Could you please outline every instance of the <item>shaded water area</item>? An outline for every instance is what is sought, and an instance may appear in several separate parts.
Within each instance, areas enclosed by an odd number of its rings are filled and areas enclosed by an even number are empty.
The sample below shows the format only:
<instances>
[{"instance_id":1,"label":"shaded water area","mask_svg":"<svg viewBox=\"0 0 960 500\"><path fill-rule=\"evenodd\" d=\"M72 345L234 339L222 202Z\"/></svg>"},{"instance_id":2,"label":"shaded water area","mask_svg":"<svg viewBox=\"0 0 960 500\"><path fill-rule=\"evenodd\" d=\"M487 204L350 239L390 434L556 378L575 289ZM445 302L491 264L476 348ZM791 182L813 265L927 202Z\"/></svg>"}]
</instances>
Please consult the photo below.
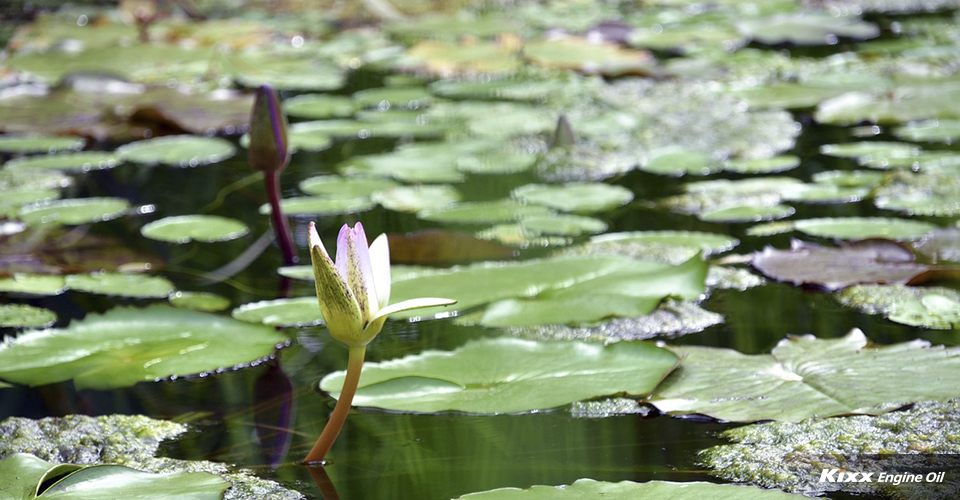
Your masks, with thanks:
<instances>
[{"instance_id":1,"label":"shaded water area","mask_svg":"<svg viewBox=\"0 0 960 500\"><path fill-rule=\"evenodd\" d=\"M341 499L446 499L496 488L570 484L582 477L603 481L719 481L697 462L697 452L726 442L717 433L740 425L697 415L671 416L650 408L650 414L576 416L569 405L521 414L477 415L449 412L419 414L355 407L324 467ZM41 263L88 270L102 260L106 269L130 262L151 262L150 271L170 279L178 290L209 292L228 298L232 307L257 301L314 295L313 283L278 276L283 258L272 243L229 278L218 279L210 273L229 265L271 230L268 218L257 211L267 198L260 177L247 164L239 136L224 134L239 153L229 160L193 168L147 167L128 165L74 175L62 198L119 197L134 206L125 217L65 229L75 244L62 250L34 246L32 252L7 251L32 238L42 242L45 228L0 236L0 273L11 274ZM0 420L12 416L36 418L74 414L138 414L192 424L190 433L161 447L161 455L175 458L212 460L244 466L312 499L325 498L300 462L323 428L336 401L316 386L323 375L346 368L347 348L332 339L323 326L280 329L292 339L273 359L239 370L151 382L114 390L76 390L70 381L33 387L0 388ZM888 345L919 339L952 347L960 344L958 328L930 329L898 323L845 306L820 286L798 286L769 279L753 288L709 288L699 306L723 316L723 322L696 333L666 339L667 344L731 348L745 354L768 354L786 335L811 333L822 339L838 338L858 327L873 344ZM746 222L709 221L653 203L682 193L688 183L706 180L741 180L757 176L729 171L700 176L673 176L632 169L602 181L628 189L635 196L632 202L591 215L607 223L606 233L637 231L701 231L733 236L740 241L732 253L746 256L767 246L788 249L792 238L831 246L841 239L787 233L766 235L750 233L762 217ZM789 111L800 127L794 146L776 153L799 157L799 168L775 174L809 183L818 173L859 169L855 159L822 154L823 145L861 141L901 141L886 124L874 134L867 120L853 119L847 124L817 124L815 103ZM419 322L389 321L367 352L367 362L378 362L435 350L453 350L471 340L504 336L504 328L460 324L446 318ZM368 235L413 233L431 228L474 235L486 226L437 222L377 205L360 213L290 216L301 264L308 264L307 224L315 221L330 250L339 226L361 220ZM302 195L297 184L317 175L343 173L345 160L383 153L418 142L408 137L367 137L336 138L327 150L297 152L280 178L284 199ZM144 238L139 231L147 222L181 214L216 214L240 220L250 227L249 235L232 241L175 245ZM57 328L119 306L143 306L150 301L68 291L56 296L2 295L0 303L28 304L57 312ZM957 217L951 212L909 214L876 207L870 194L840 203L792 203L791 221L827 217L902 217L952 228ZM541 171L532 169L495 175L467 172L456 186L463 202L500 200L526 184L545 182ZM339 97L382 87L402 73L397 68L363 67L350 71L344 84L328 92ZM783 43L754 43L745 49L816 60L858 49L856 43L842 36L840 44L805 48ZM504 246L511 262L544 257L561 247L587 242L590 236L578 234L562 245ZM897 40L896 24L905 18L875 12L864 17L880 26L880 43ZM949 9L913 16L934 22L955 20L955 12ZM673 51L656 51L662 69L683 56ZM109 139L95 143L97 149L112 150L123 140ZM957 145L937 144L936 151L957 155ZM608 75L602 84L620 83L635 77ZM554 115L549 130L537 131L543 141L552 140ZM671 74L654 74L657 83L684 77ZM289 90L280 92L285 99L310 92ZM24 329L0 328L2 334L16 336ZM864 496L831 493L831 498L869 498ZM468 262L455 258L439 267ZM925 170L908 164L905 173Z\"/></svg>"}]
</instances>

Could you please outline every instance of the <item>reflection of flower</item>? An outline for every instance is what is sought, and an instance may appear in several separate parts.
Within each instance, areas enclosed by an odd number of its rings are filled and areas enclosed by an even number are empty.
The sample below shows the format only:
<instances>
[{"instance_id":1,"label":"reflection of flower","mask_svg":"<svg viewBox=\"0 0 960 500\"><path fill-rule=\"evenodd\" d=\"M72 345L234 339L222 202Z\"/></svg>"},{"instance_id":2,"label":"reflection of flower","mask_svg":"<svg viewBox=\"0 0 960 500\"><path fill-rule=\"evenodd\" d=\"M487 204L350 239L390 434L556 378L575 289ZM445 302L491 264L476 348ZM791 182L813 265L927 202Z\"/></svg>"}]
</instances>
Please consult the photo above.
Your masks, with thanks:
<instances>
[{"instance_id":1,"label":"reflection of flower","mask_svg":"<svg viewBox=\"0 0 960 500\"><path fill-rule=\"evenodd\" d=\"M331 260L320 239L314 224L309 227L310 246L317 293L324 320L333 337L349 346L364 346L374 339L381 329L386 318L390 314L405 310L452 304L454 300L439 298L421 298L408 300L388 306L391 282L388 241L383 233L369 246L361 223L352 228L346 225L341 228L337 242L336 264Z\"/></svg>"},{"instance_id":2,"label":"reflection of flower","mask_svg":"<svg viewBox=\"0 0 960 500\"><path fill-rule=\"evenodd\" d=\"M362 224L358 223L353 229L344 224L338 236L335 264L325 249L312 221L309 228L309 241L318 298L325 323L334 338L349 346L349 357L346 376L335 408L319 439L305 459L305 463L321 462L337 437L347 417L351 403L357 389L367 344L379 333L387 316L398 311L427 307L453 304L454 300L438 298L424 298L412 299L388 306L391 282L388 241L383 233L368 247Z\"/></svg>"}]
</instances>

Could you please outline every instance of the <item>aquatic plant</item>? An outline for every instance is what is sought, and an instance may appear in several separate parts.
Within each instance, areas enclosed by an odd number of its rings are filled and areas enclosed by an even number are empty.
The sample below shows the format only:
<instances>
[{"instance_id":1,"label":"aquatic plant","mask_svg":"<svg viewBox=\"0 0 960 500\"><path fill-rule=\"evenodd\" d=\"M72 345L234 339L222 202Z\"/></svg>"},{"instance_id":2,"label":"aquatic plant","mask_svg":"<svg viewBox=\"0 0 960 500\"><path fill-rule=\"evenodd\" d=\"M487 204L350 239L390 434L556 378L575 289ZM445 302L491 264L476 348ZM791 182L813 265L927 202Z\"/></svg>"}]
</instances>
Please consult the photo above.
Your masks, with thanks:
<instances>
[{"instance_id":1,"label":"aquatic plant","mask_svg":"<svg viewBox=\"0 0 960 500\"><path fill-rule=\"evenodd\" d=\"M303 462L310 463L322 461L338 435L345 421L358 384L367 345L378 335L388 315L406 310L453 304L455 300L443 298L419 298L407 300L388 306L391 282L388 239L383 233L368 246L363 226L359 222L352 228L345 224L338 233L336 262L331 259L319 237L315 224L311 222L309 228L309 243L319 305L327 327L333 337L349 347L349 360L343 387L332 415L316 443Z\"/></svg>"}]
</instances>

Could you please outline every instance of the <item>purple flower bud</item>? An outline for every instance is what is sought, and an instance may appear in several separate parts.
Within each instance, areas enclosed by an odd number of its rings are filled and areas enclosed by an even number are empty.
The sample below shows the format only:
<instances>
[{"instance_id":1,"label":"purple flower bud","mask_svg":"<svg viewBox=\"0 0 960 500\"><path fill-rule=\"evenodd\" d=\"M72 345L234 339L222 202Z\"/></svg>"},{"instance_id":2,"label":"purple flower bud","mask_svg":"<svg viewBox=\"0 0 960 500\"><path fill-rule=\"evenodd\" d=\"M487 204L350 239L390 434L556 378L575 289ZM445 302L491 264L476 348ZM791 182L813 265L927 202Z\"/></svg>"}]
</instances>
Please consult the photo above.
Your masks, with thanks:
<instances>
[{"instance_id":1,"label":"purple flower bud","mask_svg":"<svg viewBox=\"0 0 960 500\"><path fill-rule=\"evenodd\" d=\"M248 161L253 167L266 172L275 172L280 171L286 167L290 159L288 144L286 116L283 112L277 95L269 86L263 85L257 91L250 122L249 133L250 141L248 151Z\"/></svg>"}]
</instances>

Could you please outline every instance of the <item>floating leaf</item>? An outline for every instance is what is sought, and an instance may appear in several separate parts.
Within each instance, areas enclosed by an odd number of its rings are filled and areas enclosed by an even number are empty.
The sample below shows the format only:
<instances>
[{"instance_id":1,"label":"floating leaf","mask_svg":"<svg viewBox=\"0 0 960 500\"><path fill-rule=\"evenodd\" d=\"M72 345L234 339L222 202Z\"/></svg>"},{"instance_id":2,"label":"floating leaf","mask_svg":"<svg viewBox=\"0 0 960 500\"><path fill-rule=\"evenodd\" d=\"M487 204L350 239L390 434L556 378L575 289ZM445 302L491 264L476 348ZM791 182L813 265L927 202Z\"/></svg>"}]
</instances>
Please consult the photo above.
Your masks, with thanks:
<instances>
[{"instance_id":1,"label":"floating leaf","mask_svg":"<svg viewBox=\"0 0 960 500\"><path fill-rule=\"evenodd\" d=\"M744 426L725 431L720 436L735 443L713 447L700 453L699 462L714 469L711 473L726 480L754 483L764 488L776 488L811 496L836 491L843 491L870 498L949 498L954 490L950 480L943 484L916 484L873 481L867 482L840 482L820 481L821 471L832 469L894 472L909 471L913 473L954 469L954 458L960 449L950 437L960 432L954 415L960 409L957 400L948 403L922 402L905 411L899 411L877 416L855 416L843 418L811 418L797 423L774 422Z\"/></svg>"},{"instance_id":2,"label":"floating leaf","mask_svg":"<svg viewBox=\"0 0 960 500\"><path fill-rule=\"evenodd\" d=\"M372 88L353 93L352 98L359 108L374 108L384 111L391 109L417 109L425 107L436 98L424 87L386 87L382 88Z\"/></svg>"},{"instance_id":3,"label":"floating leaf","mask_svg":"<svg viewBox=\"0 0 960 500\"><path fill-rule=\"evenodd\" d=\"M603 221L595 218L575 215L565 215L544 216L542 217L528 217L521 220L520 224L525 231L537 236L542 235L573 236L601 233L608 228L607 224Z\"/></svg>"},{"instance_id":4,"label":"floating leaf","mask_svg":"<svg viewBox=\"0 0 960 500\"><path fill-rule=\"evenodd\" d=\"M277 90L304 91L321 91L337 89L343 86L346 79L346 71L326 59L297 54L293 55L281 53L277 51L260 50L237 53L232 62L235 67L234 77L240 85L250 88L268 85Z\"/></svg>"},{"instance_id":5,"label":"floating leaf","mask_svg":"<svg viewBox=\"0 0 960 500\"><path fill-rule=\"evenodd\" d=\"M937 228L934 224L915 220L890 218L870 217L836 217L799 220L793 222L794 229L813 236L851 240L873 238L883 238L899 240L917 240Z\"/></svg>"},{"instance_id":6,"label":"floating leaf","mask_svg":"<svg viewBox=\"0 0 960 500\"><path fill-rule=\"evenodd\" d=\"M914 246L918 253L928 258L931 262L936 263L944 261L960 263L960 230L953 228L948 228L944 229L937 229L929 233L920 241L915 243Z\"/></svg>"},{"instance_id":7,"label":"floating leaf","mask_svg":"<svg viewBox=\"0 0 960 500\"><path fill-rule=\"evenodd\" d=\"M680 176L685 174L698 175L707 175L719 169L720 165L709 155L695 151L687 151L677 147L667 147L650 152L646 160L640 164L641 170L657 174Z\"/></svg>"},{"instance_id":8,"label":"floating leaf","mask_svg":"<svg viewBox=\"0 0 960 500\"><path fill-rule=\"evenodd\" d=\"M112 153L100 152L77 152L75 153L64 153L18 158L9 161L2 166L8 169L45 169L83 172L113 168L119 164L117 156Z\"/></svg>"},{"instance_id":9,"label":"floating leaf","mask_svg":"<svg viewBox=\"0 0 960 500\"><path fill-rule=\"evenodd\" d=\"M66 287L65 278L60 276L24 274L16 273L12 277L0 279L0 292L29 294L36 295L58 295L64 292Z\"/></svg>"},{"instance_id":10,"label":"floating leaf","mask_svg":"<svg viewBox=\"0 0 960 500\"><path fill-rule=\"evenodd\" d=\"M231 314L235 319L252 323L261 323L272 326L299 327L321 324L323 322L316 296L270 300L244 304L233 310Z\"/></svg>"},{"instance_id":11,"label":"floating leaf","mask_svg":"<svg viewBox=\"0 0 960 500\"><path fill-rule=\"evenodd\" d=\"M843 17L825 13L810 11L800 13L778 14L769 17L743 20L737 24L738 31L758 42L768 44L791 43L802 45L834 45L839 37L858 39L867 39L879 36L879 27L852 16Z\"/></svg>"},{"instance_id":12,"label":"floating leaf","mask_svg":"<svg viewBox=\"0 0 960 500\"><path fill-rule=\"evenodd\" d=\"M54 189L40 189L38 190L27 190L3 191L3 198L0 202L0 217L5 217L10 218L16 215L21 206L41 202L58 198L61 191Z\"/></svg>"},{"instance_id":13,"label":"floating leaf","mask_svg":"<svg viewBox=\"0 0 960 500\"><path fill-rule=\"evenodd\" d=\"M739 223L746 222L755 222L782 218L791 216L795 211L792 207L785 205L778 204L769 206L732 206L719 209L706 211L699 214L698 218L704 221L713 222Z\"/></svg>"},{"instance_id":14,"label":"floating leaf","mask_svg":"<svg viewBox=\"0 0 960 500\"><path fill-rule=\"evenodd\" d=\"M809 203L832 203L836 204L843 203L852 203L862 200L870 194L870 189L863 187L844 187L831 184L807 184L790 193L786 193L781 197L786 201L793 201Z\"/></svg>"},{"instance_id":15,"label":"floating leaf","mask_svg":"<svg viewBox=\"0 0 960 500\"><path fill-rule=\"evenodd\" d=\"M625 205L633 199L633 194L630 190L620 186L616 186L603 183L569 183L560 185L531 184L519 187L512 192L512 196L524 202L540 205L568 212L583 213L587 214L601 212Z\"/></svg>"},{"instance_id":16,"label":"floating leaf","mask_svg":"<svg viewBox=\"0 0 960 500\"><path fill-rule=\"evenodd\" d=\"M692 346L673 347L683 359L682 367L658 387L650 401L662 411L673 413L701 413L724 421L749 422L768 419L798 421L808 418L853 414L879 415L917 401L932 400L945 401L956 397L955 388L960 381L960 348L933 347L921 340L887 346L871 347L861 331L854 329L844 337L835 339L819 339L811 335L796 336L780 341L770 354L746 355L730 349Z\"/></svg>"},{"instance_id":17,"label":"floating leaf","mask_svg":"<svg viewBox=\"0 0 960 500\"><path fill-rule=\"evenodd\" d=\"M617 75L630 74L648 75L655 61L649 52L622 48L618 44L569 36L536 40L526 43L523 48L523 56L534 64L545 68L573 70L589 74Z\"/></svg>"},{"instance_id":18,"label":"floating leaf","mask_svg":"<svg viewBox=\"0 0 960 500\"><path fill-rule=\"evenodd\" d=\"M193 167L220 162L232 157L237 150L230 142L221 138L180 135L161 137L139 141L124 145L117 149L117 154L125 160L150 165L162 164L177 167Z\"/></svg>"},{"instance_id":19,"label":"floating leaf","mask_svg":"<svg viewBox=\"0 0 960 500\"><path fill-rule=\"evenodd\" d=\"M376 192L390 189L399 186L392 180L376 177L343 177L331 175L323 175L305 179L299 183L300 190L307 194L316 196L325 195L341 198L369 196Z\"/></svg>"},{"instance_id":20,"label":"floating leaf","mask_svg":"<svg viewBox=\"0 0 960 500\"><path fill-rule=\"evenodd\" d=\"M390 210L402 212L418 212L424 210L440 208L452 205L461 200L461 195L454 187L447 185L421 186L402 186L375 192L372 197L373 201Z\"/></svg>"},{"instance_id":21,"label":"floating leaf","mask_svg":"<svg viewBox=\"0 0 960 500\"><path fill-rule=\"evenodd\" d=\"M714 221L752 221L782 217L792 214L792 208L780 204L784 197L804 189L806 185L797 179L786 177L772 176L760 178L751 178L733 181L729 180L713 180L687 183L684 187L686 193L661 200L659 204L676 212L701 216L713 212Z\"/></svg>"},{"instance_id":22,"label":"floating leaf","mask_svg":"<svg viewBox=\"0 0 960 500\"><path fill-rule=\"evenodd\" d=\"M276 346L287 341L286 337L265 326L253 325L214 315L161 305L155 305L144 309L130 308L116 308L102 315L92 314L66 328L29 331L0 345L0 379L33 386L48 384L72 379L76 387L105 390L129 386L139 382L216 371L251 363L272 354Z\"/></svg>"},{"instance_id":23,"label":"floating leaf","mask_svg":"<svg viewBox=\"0 0 960 500\"><path fill-rule=\"evenodd\" d=\"M832 290L863 283L907 284L935 268L914 262L913 252L891 241L881 240L871 240L861 243L848 244L839 248L826 247L794 240L789 251L768 247L762 252L755 254L752 261L753 266L770 278L799 285L816 285Z\"/></svg>"},{"instance_id":24,"label":"floating leaf","mask_svg":"<svg viewBox=\"0 0 960 500\"><path fill-rule=\"evenodd\" d=\"M414 69L443 77L449 77L459 75L494 74L512 73L521 66L521 60L517 56L515 48L490 42L456 43L437 40L424 40L409 48L399 64L401 68Z\"/></svg>"},{"instance_id":25,"label":"floating leaf","mask_svg":"<svg viewBox=\"0 0 960 500\"><path fill-rule=\"evenodd\" d=\"M868 314L879 314L897 323L928 328L949 330L960 327L960 293L951 289L939 287L908 287L896 285L858 285L842 290L837 297L839 302L846 306L853 307Z\"/></svg>"},{"instance_id":26,"label":"floating leaf","mask_svg":"<svg viewBox=\"0 0 960 500\"><path fill-rule=\"evenodd\" d=\"M546 207L531 205L524 205L512 200L501 200L499 201L461 203L452 207L435 208L422 211L417 214L418 218L435 222L465 224L487 224L519 220L526 217L543 216L550 216L554 212Z\"/></svg>"},{"instance_id":27,"label":"floating leaf","mask_svg":"<svg viewBox=\"0 0 960 500\"><path fill-rule=\"evenodd\" d=\"M783 155L760 159L752 159L750 160L740 159L729 160L723 164L723 171L747 174L752 174L775 173L790 170L800 166L800 159L792 155Z\"/></svg>"},{"instance_id":28,"label":"floating leaf","mask_svg":"<svg viewBox=\"0 0 960 500\"><path fill-rule=\"evenodd\" d=\"M231 487L231 483L213 474L202 472L187 472L164 474L153 474L118 465L96 465L84 467L59 465L47 462L28 454L14 454L0 461L0 482L12 485L8 487L0 487L0 493L11 500L32 500L38 498L50 499L107 498L134 497L145 500L158 500L174 497L189 500L217 500L223 498L224 491Z\"/></svg>"},{"instance_id":29,"label":"floating leaf","mask_svg":"<svg viewBox=\"0 0 960 500\"><path fill-rule=\"evenodd\" d=\"M960 119L948 120L929 120L916 122L897 127L893 131L894 135L901 139L920 142L939 142L952 143L960 138Z\"/></svg>"},{"instance_id":30,"label":"floating leaf","mask_svg":"<svg viewBox=\"0 0 960 500\"><path fill-rule=\"evenodd\" d=\"M521 248L534 247L564 246L572 243L572 239L568 237L560 236L539 235L533 231L528 230L519 222L507 223L497 224L482 230L475 233L475 237L485 240L494 241L502 244Z\"/></svg>"},{"instance_id":31,"label":"floating leaf","mask_svg":"<svg viewBox=\"0 0 960 500\"><path fill-rule=\"evenodd\" d=\"M48 200L21 207L17 214L18 218L28 225L78 225L112 220L125 214L130 206L127 200L120 198L85 198L81 199Z\"/></svg>"},{"instance_id":32,"label":"floating leaf","mask_svg":"<svg viewBox=\"0 0 960 500\"><path fill-rule=\"evenodd\" d=\"M238 220L219 216L207 215L185 215L164 218L144 225L141 229L141 234L149 239L181 244L193 241L210 242L228 241L244 236L250 231L247 225Z\"/></svg>"},{"instance_id":33,"label":"floating leaf","mask_svg":"<svg viewBox=\"0 0 960 500\"><path fill-rule=\"evenodd\" d=\"M211 312L220 311L228 308L232 302L228 299L219 295L207 292L188 292L176 291L168 297L168 301L175 307L184 308L199 311Z\"/></svg>"},{"instance_id":34,"label":"floating leaf","mask_svg":"<svg viewBox=\"0 0 960 500\"><path fill-rule=\"evenodd\" d=\"M72 290L98 294L136 298L165 298L175 291L175 286L165 278L158 276L151 276L139 274L109 273L97 273L93 274L86 274L70 275L66 277L66 285Z\"/></svg>"},{"instance_id":35,"label":"floating leaf","mask_svg":"<svg viewBox=\"0 0 960 500\"><path fill-rule=\"evenodd\" d=\"M893 92L883 89L873 92L850 92L821 102L815 115L817 122L838 125L852 124L866 121L881 124L902 123L914 120L939 119L957 119L960 115L957 105L960 94L960 84L954 79L949 78L944 80L932 80L926 83L899 86Z\"/></svg>"},{"instance_id":36,"label":"floating leaf","mask_svg":"<svg viewBox=\"0 0 960 500\"><path fill-rule=\"evenodd\" d=\"M643 483L624 481L617 483L601 482L590 479L579 479L572 484L559 487L543 486L533 486L524 490L513 488L502 488L460 496L457 500L588 500L600 498L621 499L642 498L646 500L700 500L706 498L716 499L761 500L802 500L807 497L777 491L726 484L718 484L702 482L691 482L681 483L654 481Z\"/></svg>"},{"instance_id":37,"label":"floating leaf","mask_svg":"<svg viewBox=\"0 0 960 500\"><path fill-rule=\"evenodd\" d=\"M843 188L858 188L856 187L871 188L880 184L883 178L884 174L880 172L857 170L850 171L846 170L816 172L812 178L816 184L833 185Z\"/></svg>"},{"instance_id":38,"label":"floating leaf","mask_svg":"<svg viewBox=\"0 0 960 500\"><path fill-rule=\"evenodd\" d=\"M945 172L910 173L904 172L887 178L874 192L874 203L879 208L898 211L911 215L925 215L950 216L960 212L960 180L955 173Z\"/></svg>"},{"instance_id":39,"label":"floating leaf","mask_svg":"<svg viewBox=\"0 0 960 500\"><path fill-rule=\"evenodd\" d=\"M453 351L427 351L417 355L385 362L365 364L354 402L356 406L372 406L399 411L434 412L453 410L483 414L514 413L548 409L586 399L615 394L643 395L649 393L678 363L677 357L668 351L643 341L627 341L606 345L573 341L540 342L509 338L475 340ZM335 372L323 378L320 387L336 396L343 384L344 372Z\"/></svg>"},{"instance_id":40,"label":"floating leaf","mask_svg":"<svg viewBox=\"0 0 960 500\"><path fill-rule=\"evenodd\" d=\"M29 327L33 328L49 326L56 322L57 316L54 312L48 309L18 304L0 304L0 327L17 328Z\"/></svg>"},{"instance_id":41,"label":"floating leaf","mask_svg":"<svg viewBox=\"0 0 960 500\"><path fill-rule=\"evenodd\" d=\"M315 120L333 118L342 118L352 116L358 107L350 97L321 94L304 94L284 100L283 105L284 109L288 116Z\"/></svg>"},{"instance_id":42,"label":"floating leaf","mask_svg":"<svg viewBox=\"0 0 960 500\"><path fill-rule=\"evenodd\" d=\"M388 235L391 261L395 263L409 264L438 265L460 262L509 258L515 255L515 250L496 243L477 238L470 234L438 230L423 230L412 233Z\"/></svg>"},{"instance_id":43,"label":"floating leaf","mask_svg":"<svg viewBox=\"0 0 960 500\"><path fill-rule=\"evenodd\" d=\"M288 215L328 215L358 213L372 209L376 204L366 197L355 197L343 198L320 196L308 196L291 198L281 200L281 210ZM269 204L264 204L259 209L259 214L268 215L272 212Z\"/></svg>"},{"instance_id":44,"label":"floating leaf","mask_svg":"<svg viewBox=\"0 0 960 500\"><path fill-rule=\"evenodd\" d=\"M82 149L86 145L86 140L80 137L63 137L28 135L24 136L12 135L0 137L0 152L16 154L45 153L51 153L63 151L74 151Z\"/></svg>"},{"instance_id":45,"label":"floating leaf","mask_svg":"<svg viewBox=\"0 0 960 500\"><path fill-rule=\"evenodd\" d=\"M751 108L765 108L776 109L780 108L793 109L800 109L814 107L824 100L842 94L846 89L814 85L804 83L774 82L769 84L728 89L724 89L723 93L745 100Z\"/></svg>"},{"instance_id":46,"label":"floating leaf","mask_svg":"<svg viewBox=\"0 0 960 500\"><path fill-rule=\"evenodd\" d=\"M392 297L397 301L417 296L424 290L432 290L434 294L458 300L458 304L442 308L424 309L414 313L399 313L398 316L429 318L432 314L441 313L447 315L481 306L487 306L480 323L489 326L508 326L556 323L583 324L613 317L635 317L649 314L667 296L696 300L703 293L707 265L697 256L678 266L611 255L557 257L513 263L482 263L445 270L430 270L395 279L392 285Z\"/></svg>"},{"instance_id":47,"label":"floating leaf","mask_svg":"<svg viewBox=\"0 0 960 500\"><path fill-rule=\"evenodd\" d=\"M714 233L690 231L642 231L610 233L593 237L586 246L587 250L603 253L606 248L620 247L621 252L616 252L625 255L629 255L639 258L645 254L642 250L632 251L624 249L632 245L655 246L667 247L667 251L675 253L678 248L689 249L690 253L685 253L679 257L680 261L688 259L697 252L701 252L705 255L709 255L721 253L731 250L739 244L739 240L730 236Z\"/></svg>"}]
</instances>

